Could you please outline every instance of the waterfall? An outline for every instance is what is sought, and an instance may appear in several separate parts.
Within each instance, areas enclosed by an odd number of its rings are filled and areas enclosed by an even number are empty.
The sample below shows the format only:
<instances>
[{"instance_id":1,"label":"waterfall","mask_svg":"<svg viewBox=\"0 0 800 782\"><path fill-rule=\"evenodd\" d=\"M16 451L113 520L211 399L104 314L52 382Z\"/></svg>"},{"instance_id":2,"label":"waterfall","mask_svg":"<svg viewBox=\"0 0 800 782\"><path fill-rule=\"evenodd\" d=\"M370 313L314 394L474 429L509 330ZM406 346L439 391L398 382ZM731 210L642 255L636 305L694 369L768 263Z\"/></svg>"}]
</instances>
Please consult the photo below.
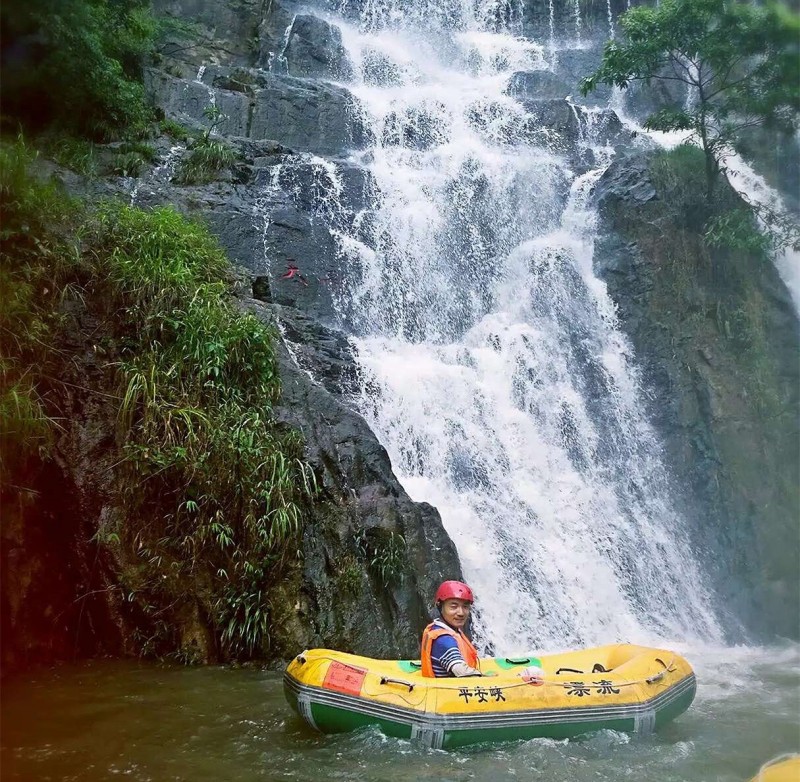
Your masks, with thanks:
<instances>
[{"instance_id":1,"label":"waterfall","mask_svg":"<svg viewBox=\"0 0 800 782\"><path fill-rule=\"evenodd\" d=\"M732 187L750 203L756 206L766 207L772 214L781 218L793 220L780 195L737 154L729 154L724 161L725 173ZM774 261L781 277L790 293L796 310L800 315L800 252L792 247L785 247L775 255ZM762 230L767 234L774 229L759 218Z\"/></svg>"},{"instance_id":2,"label":"waterfall","mask_svg":"<svg viewBox=\"0 0 800 782\"><path fill-rule=\"evenodd\" d=\"M296 15L285 29L280 50L277 54L274 52L270 52L268 58L267 67L270 72L281 73L285 74L288 73L288 60L286 56L286 50L288 49L291 37L291 33L295 22Z\"/></svg>"},{"instance_id":3,"label":"waterfall","mask_svg":"<svg viewBox=\"0 0 800 782\"><path fill-rule=\"evenodd\" d=\"M364 387L356 403L390 454L396 474L414 499L435 505L457 547L466 579L476 589L476 630L479 641L500 651L658 638L720 638L720 628L676 510L656 438L645 417L634 360L605 287L591 270L596 217L588 202L591 189L609 162L610 150L595 147L596 168L576 176L569 161L548 146L548 135L504 89L513 71L547 69L544 47L486 23L485 7L419 2L406 12L403 2L367 2L356 27L341 21L344 44L360 76L352 86L376 143L350 160L370 171L376 194L367 219L349 223L327 206L327 219L338 244L343 281L335 304L356 345ZM336 166L327 173L324 202L336 204ZM583 144L594 145L591 115L582 119Z\"/></svg>"},{"instance_id":4,"label":"waterfall","mask_svg":"<svg viewBox=\"0 0 800 782\"><path fill-rule=\"evenodd\" d=\"M156 166L147 176L135 178L133 184L130 196L130 205L135 206L143 183L154 184L169 182L173 175L177 164L183 151L185 150L185 146L181 144L176 144L171 147L163 162Z\"/></svg>"},{"instance_id":5,"label":"waterfall","mask_svg":"<svg viewBox=\"0 0 800 782\"><path fill-rule=\"evenodd\" d=\"M613 39L615 36L615 30L611 0L607 0L607 16L609 28L609 38Z\"/></svg>"}]
</instances>

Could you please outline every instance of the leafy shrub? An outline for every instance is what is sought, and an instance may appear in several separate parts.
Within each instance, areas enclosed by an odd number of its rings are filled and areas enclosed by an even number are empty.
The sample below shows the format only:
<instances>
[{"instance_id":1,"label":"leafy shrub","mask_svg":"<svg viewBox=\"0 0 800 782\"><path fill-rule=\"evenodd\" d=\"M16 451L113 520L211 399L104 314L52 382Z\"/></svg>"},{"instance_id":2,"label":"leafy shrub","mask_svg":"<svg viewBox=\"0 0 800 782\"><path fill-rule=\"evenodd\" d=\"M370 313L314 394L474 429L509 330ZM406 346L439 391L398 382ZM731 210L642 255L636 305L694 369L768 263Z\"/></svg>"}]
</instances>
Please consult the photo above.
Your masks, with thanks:
<instances>
[{"instance_id":1,"label":"leafy shrub","mask_svg":"<svg viewBox=\"0 0 800 782\"><path fill-rule=\"evenodd\" d=\"M115 157L111 169L111 173L118 176L131 177L139 177L145 165L154 163L158 156L154 147L141 141L128 141L120 145L115 151Z\"/></svg>"},{"instance_id":2,"label":"leafy shrub","mask_svg":"<svg viewBox=\"0 0 800 782\"><path fill-rule=\"evenodd\" d=\"M24 3L4 3L2 10L2 28L4 113L20 118L30 128L40 128L55 125L74 133L103 141L123 132L144 133L152 112L145 104L143 87L139 80L140 61L152 48L159 27L143 0L28 0Z\"/></svg>"},{"instance_id":3,"label":"leafy shrub","mask_svg":"<svg viewBox=\"0 0 800 782\"><path fill-rule=\"evenodd\" d=\"M228 585L215 603L218 614L218 623L222 630L221 641L233 656L250 656L255 652L269 645L270 614L267 601L268 597L264 588L265 574L258 568L248 568L247 578L238 586Z\"/></svg>"},{"instance_id":4,"label":"leafy shrub","mask_svg":"<svg viewBox=\"0 0 800 782\"><path fill-rule=\"evenodd\" d=\"M111 172L117 176L130 177L138 177L140 174L144 165L144 161L138 152L126 152L117 155L112 166Z\"/></svg>"}]
</instances>

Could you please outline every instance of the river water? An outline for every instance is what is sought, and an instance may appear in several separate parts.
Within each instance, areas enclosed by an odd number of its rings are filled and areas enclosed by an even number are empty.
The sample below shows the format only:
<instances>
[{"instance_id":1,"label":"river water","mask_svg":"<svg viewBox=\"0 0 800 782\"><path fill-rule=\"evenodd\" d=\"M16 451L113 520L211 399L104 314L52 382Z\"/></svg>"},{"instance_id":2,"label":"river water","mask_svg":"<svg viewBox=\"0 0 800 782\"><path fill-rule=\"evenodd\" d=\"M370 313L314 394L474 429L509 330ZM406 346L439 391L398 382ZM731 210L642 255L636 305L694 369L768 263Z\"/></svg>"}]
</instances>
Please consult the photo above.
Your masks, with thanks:
<instances>
[{"instance_id":1,"label":"river water","mask_svg":"<svg viewBox=\"0 0 800 782\"><path fill-rule=\"evenodd\" d=\"M603 732L568 741L539 740L446 752L387 737L371 731L329 737L314 732L294 716L284 700L280 673L250 669L169 667L133 662L96 662L78 667L64 666L4 682L2 694L2 779L6 782L96 782L125 779L139 782L289 780L357 780L361 782L452 782L494 780L575 782L631 780L635 782L742 782L750 779L764 762L780 754L800 751L800 645L765 648L694 647L681 649L696 668L699 692L692 708L657 734L645 737Z\"/></svg>"}]
</instances>

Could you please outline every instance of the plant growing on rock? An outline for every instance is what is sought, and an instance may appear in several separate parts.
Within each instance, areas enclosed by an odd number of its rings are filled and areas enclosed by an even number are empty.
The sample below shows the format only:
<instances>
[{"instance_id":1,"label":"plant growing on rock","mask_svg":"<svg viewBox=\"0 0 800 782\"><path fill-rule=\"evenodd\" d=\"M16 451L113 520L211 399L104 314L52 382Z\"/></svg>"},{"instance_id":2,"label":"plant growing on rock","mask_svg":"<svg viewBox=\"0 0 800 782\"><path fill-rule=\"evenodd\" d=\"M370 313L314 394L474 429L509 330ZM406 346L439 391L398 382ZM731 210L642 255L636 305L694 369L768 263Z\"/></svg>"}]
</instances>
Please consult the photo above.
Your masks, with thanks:
<instances>
[{"instance_id":1,"label":"plant growing on rock","mask_svg":"<svg viewBox=\"0 0 800 782\"><path fill-rule=\"evenodd\" d=\"M685 130L701 147L705 155L706 195L711 198L725 156L742 129L767 123L791 128L800 105L800 58L797 51L800 38L800 16L781 3L773 1L759 4L729 0L663 0L657 7L636 7L621 17L625 40L608 41L600 67L581 82L581 92L588 95L599 84L611 84L624 88L633 80L683 83L691 92L685 106L665 108L651 115L645 122L648 129L667 131Z\"/></svg>"},{"instance_id":2,"label":"plant growing on rock","mask_svg":"<svg viewBox=\"0 0 800 782\"><path fill-rule=\"evenodd\" d=\"M376 577L384 587L388 587L401 580L405 571L407 550L405 540L402 535L376 527L360 530L355 534L353 539L356 551L359 557L366 563L368 571Z\"/></svg>"},{"instance_id":3,"label":"plant growing on rock","mask_svg":"<svg viewBox=\"0 0 800 782\"><path fill-rule=\"evenodd\" d=\"M212 139L212 134L216 127L227 118L216 105L206 107L203 114L210 120L210 124L201 138L194 143L187 157L182 159L173 181L179 184L206 184L215 180L221 172L235 163L237 159L237 153L223 141Z\"/></svg>"},{"instance_id":4,"label":"plant growing on rock","mask_svg":"<svg viewBox=\"0 0 800 782\"><path fill-rule=\"evenodd\" d=\"M94 421L111 456L103 478L114 520L93 538L115 564L108 589L131 596L128 601L150 623L141 632L153 654L170 653L181 640L168 627L182 607L199 607L227 656L250 656L269 643L270 592L297 560L305 505L316 492L315 477L304 459L300 434L275 422L271 411L281 389L273 348L274 330L240 308L231 295L228 260L206 228L165 207L148 212L110 201L92 212L69 201L50 184L38 182L25 173L32 156L20 145L0 148L3 222L0 285L4 303L0 316L0 426L4 479L25 459L53 457L51 431L61 418L72 430L82 424L62 408L65 386L72 390L73 411L94 410L101 403L104 417ZM81 376L81 357L89 351L91 372Z\"/></svg>"}]
</instances>

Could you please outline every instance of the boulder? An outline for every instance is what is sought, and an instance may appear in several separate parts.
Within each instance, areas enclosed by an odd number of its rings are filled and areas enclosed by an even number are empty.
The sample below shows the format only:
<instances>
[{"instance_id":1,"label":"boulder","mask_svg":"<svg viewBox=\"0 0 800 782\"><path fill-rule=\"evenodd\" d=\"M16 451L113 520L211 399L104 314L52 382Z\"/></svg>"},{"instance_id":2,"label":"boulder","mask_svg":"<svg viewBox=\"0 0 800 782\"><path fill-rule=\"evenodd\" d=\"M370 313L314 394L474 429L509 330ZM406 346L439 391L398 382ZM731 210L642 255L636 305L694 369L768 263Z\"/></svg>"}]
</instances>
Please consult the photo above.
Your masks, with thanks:
<instances>
[{"instance_id":1,"label":"boulder","mask_svg":"<svg viewBox=\"0 0 800 782\"><path fill-rule=\"evenodd\" d=\"M285 63L289 76L310 77L343 81L351 79L353 75L353 69L342 43L341 31L335 26L324 20L309 14L298 14L293 21L288 35L288 39L279 58Z\"/></svg>"},{"instance_id":2,"label":"boulder","mask_svg":"<svg viewBox=\"0 0 800 782\"><path fill-rule=\"evenodd\" d=\"M560 76L550 70L539 70L537 71L520 71L513 73L506 88L505 92L512 97L523 100L555 100L564 99L571 94L575 93L575 87L567 82Z\"/></svg>"},{"instance_id":3,"label":"boulder","mask_svg":"<svg viewBox=\"0 0 800 782\"><path fill-rule=\"evenodd\" d=\"M367 141L367 131L359 114L359 106L350 92L339 86L286 77L273 77L267 86L255 92L252 119L248 135L257 139L275 139L293 149L329 156L338 156L348 150L364 148Z\"/></svg>"}]
</instances>

